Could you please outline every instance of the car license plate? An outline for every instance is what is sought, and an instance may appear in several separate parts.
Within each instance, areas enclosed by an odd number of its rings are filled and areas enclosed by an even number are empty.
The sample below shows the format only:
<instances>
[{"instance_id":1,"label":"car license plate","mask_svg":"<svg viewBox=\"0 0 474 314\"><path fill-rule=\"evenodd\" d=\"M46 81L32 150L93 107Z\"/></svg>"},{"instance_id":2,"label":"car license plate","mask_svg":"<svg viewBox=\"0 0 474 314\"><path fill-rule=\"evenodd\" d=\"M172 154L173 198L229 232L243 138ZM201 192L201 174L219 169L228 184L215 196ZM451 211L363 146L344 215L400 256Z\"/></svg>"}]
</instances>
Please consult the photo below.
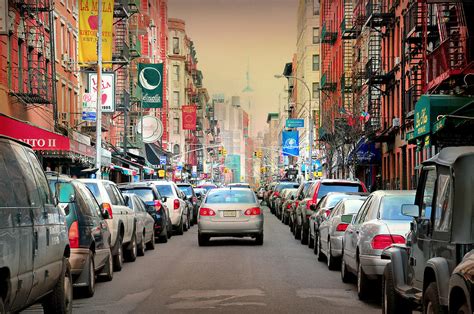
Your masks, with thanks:
<instances>
[{"instance_id":1,"label":"car license plate","mask_svg":"<svg viewBox=\"0 0 474 314\"><path fill-rule=\"evenodd\" d=\"M223 214L224 212L223 216L226 217L236 217L236 211L224 211Z\"/></svg>"}]
</instances>

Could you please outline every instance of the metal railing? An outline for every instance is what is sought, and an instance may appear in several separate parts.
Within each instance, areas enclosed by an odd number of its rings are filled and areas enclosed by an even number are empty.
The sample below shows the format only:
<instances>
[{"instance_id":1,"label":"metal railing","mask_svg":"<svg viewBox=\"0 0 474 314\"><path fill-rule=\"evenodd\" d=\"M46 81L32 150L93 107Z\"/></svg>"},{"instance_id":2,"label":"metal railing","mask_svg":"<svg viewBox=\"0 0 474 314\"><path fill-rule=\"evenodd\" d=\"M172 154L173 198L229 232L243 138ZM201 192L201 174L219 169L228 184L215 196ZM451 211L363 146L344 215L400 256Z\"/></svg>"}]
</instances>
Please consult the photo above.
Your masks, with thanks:
<instances>
[{"instance_id":1,"label":"metal railing","mask_svg":"<svg viewBox=\"0 0 474 314\"><path fill-rule=\"evenodd\" d=\"M10 74L12 78L12 85L10 89L10 93L18 98L23 102L29 104L51 104L53 100L53 95L52 90L53 80L51 76L46 73L46 69L12 67L10 70Z\"/></svg>"}]
</instances>

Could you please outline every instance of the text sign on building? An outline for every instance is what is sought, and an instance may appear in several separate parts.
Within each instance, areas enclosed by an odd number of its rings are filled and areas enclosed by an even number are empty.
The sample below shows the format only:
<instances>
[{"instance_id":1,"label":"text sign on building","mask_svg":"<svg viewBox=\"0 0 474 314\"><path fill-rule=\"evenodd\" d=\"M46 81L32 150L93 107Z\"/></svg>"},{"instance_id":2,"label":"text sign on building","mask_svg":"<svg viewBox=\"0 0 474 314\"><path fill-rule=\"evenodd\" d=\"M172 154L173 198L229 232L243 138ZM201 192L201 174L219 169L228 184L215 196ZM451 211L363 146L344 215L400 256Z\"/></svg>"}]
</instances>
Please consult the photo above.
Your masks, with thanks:
<instances>
[{"instance_id":1,"label":"text sign on building","mask_svg":"<svg viewBox=\"0 0 474 314\"><path fill-rule=\"evenodd\" d=\"M7 35L8 33L8 0L0 0L0 34Z\"/></svg>"},{"instance_id":2,"label":"text sign on building","mask_svg":"<svg viewBox=\"0 0 474 314\"><path fill-rule=\"evenodd\" d=\"M144 64L140 63L138 66L138 82L142 92L142 104L143 108L163 108L163 103L162 99L163 97L163 64Z\"/></svg>"},{"instance_id":3,"label":"text sign on building","mask_svg":"<svg viewBox=\"0 0 474 314\"><path fill-rule=\"evenodd\" d=\"M94 97L93 98L93 94L89 93L84 93L83 97L82 98L82 120L85 121L96 121L96 111L97 105L96 107L97 101L96 97L97 99L96 93Z\"/></svg>"},{"instance_id":4,"label":"text sign on building","mask_svg":"<svg viewBox=\"0 0 474 314\"><path fill-rule=\"evenodd\" d=\"M286 127L289 128L300 128L304 127L304 119L287 119L286 122Z\"/></svg>"},{"instance_id":5,"label":"text sign on building","mask_svg":"<svg viewBox=\"0 0 474 314\"><path fill-rule=\"evenodd\" d=\"M101 88L101 95L102 113L113 113L115 110L115 73L101 73L101 80L102 81ZM97 99L97 73L92 73L88 73L88 90L91 95L92 99Z\"/></svg>"}]
</instances>

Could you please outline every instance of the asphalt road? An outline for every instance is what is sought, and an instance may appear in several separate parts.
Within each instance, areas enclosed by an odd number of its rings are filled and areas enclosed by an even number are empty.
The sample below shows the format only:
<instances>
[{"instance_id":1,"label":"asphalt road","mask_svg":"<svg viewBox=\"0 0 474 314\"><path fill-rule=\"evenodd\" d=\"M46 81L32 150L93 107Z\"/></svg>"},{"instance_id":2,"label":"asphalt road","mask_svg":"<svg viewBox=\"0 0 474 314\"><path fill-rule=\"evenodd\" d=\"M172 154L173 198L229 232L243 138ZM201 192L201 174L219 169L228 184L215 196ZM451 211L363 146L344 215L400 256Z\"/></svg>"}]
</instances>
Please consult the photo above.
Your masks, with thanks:
<instances>
[{"instance_id":1,"label":"asphalt road","mask_svg":"<svg viewBox=\"0 0 474 314\"><path fill-rule=\"evenodd\" d=\"M326 265L318 261L312 251L295 240L287 227L277 220L265 206L264 246L255 246L251 239L212 239L209 247L199 247L197 241L197 225L182 236L173 236L167 244L157 245L155 251L147 251L144 257L139 257L136 262L125 264L123 270L115 274L112 282L98 283L94 297L89 299L74 299L74 312L79 313L247 313L381 313L380 304L375 300L370 303L365 303L358 300L355 285L342 283L339 271L329 271Z\"/></svg>"}]
</instances>

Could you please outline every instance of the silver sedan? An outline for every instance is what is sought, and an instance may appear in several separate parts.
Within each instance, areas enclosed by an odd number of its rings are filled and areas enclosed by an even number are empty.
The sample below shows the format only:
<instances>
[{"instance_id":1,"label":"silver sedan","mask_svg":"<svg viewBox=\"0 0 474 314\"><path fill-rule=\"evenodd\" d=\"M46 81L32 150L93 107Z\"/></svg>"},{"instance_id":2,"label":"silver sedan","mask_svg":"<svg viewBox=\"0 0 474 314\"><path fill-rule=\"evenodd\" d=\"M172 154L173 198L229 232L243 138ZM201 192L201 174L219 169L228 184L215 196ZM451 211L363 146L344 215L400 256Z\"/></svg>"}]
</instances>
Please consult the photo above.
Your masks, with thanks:
<instances>
[{"instance_id":1,"label":"silver sedan","mask_svg":"<svg viewBox=\"0 0 474 314\"><path fill-rule=\"evenodd\" d=\"M198 216L198 242L200 246L206 245L211 237L251 237L256 239L256 245L263 245L263 226L264 222L263 213L253 191L245 188L220 188L209 191L201 205Z\"/></svg>"}]
</instances>

